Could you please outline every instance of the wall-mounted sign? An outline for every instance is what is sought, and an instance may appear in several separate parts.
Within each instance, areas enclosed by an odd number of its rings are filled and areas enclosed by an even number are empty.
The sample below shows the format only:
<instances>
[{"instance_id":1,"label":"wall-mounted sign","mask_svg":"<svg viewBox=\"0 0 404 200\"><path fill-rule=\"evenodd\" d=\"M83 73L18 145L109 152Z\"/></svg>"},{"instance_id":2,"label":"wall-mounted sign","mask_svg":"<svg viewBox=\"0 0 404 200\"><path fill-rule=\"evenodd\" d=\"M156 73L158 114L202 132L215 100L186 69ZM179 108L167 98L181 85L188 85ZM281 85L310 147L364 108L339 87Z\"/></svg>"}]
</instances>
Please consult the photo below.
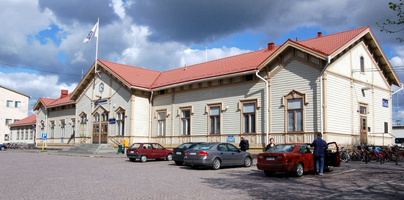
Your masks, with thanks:
<instances>
[{"instance_id":1,"label":"wall-mounted sign","mask_svg":"<svg viewBox=\"0 0 404 200\"><path fill-rule=\"evenodd\" d=\"M94 104L96 106L104 104L107 104L108 102L108 100L97 100L99 101L95 101Z\"/></svg>"},{"instance_id":2,"label":"wall-mounted sign","mask_svg":"<svg viewBox=\"0 0 404 200\"><path fill-rule=\"evenodd\" d=\"M116 123L116 119L114 118L110 118L109 121L110 124L115 124Z\"/></svg>"},{"instance_id":3,"label":"wall-mounted sign","mask_svg":"<svg viewBox=\"0 0 404 200\"><path fill-rule=\"evenodd\" d=\"M235 138L234 135L229 135L226 141L226 142L233 143L235 142Z\"/></svg>"},{"instance_id":4,"label":"wall-mounted sign","mask_svg":"<svg viewBox=\"0 0 404 200\"><path fill-rule=\"evenodd\" d=\"M389 100L385 99L382 99L382 106L388 108L389 106Z\"/></svg>"}]
</instances>

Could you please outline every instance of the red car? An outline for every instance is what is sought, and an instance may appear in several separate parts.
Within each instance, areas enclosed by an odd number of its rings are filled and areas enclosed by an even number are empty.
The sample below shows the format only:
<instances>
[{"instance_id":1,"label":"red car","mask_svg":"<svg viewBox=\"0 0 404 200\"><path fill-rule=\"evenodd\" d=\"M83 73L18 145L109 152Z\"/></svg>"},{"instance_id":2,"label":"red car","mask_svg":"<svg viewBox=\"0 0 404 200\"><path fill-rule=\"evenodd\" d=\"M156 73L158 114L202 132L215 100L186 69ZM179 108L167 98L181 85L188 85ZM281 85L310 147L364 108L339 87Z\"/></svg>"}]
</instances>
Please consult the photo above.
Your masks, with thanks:
<instances>
[{"instance_id":1,"label":"red car","mask_svg":"<svg viewBox=\"0 0 404 200\"><path fill-rule=\"evenodd\" d=\"M302 176L304 172L316 171L314 158L313 151L309 144L303 143L294 143L290 144L282 144L276 145L270 149L266 152L258 154L257 163L257 168L264 171L265 175L270 176L277 172L293 172L294 175L298 177ZM325 171L332 171L334 166L340 166L341 160L338 145L334 142L330 142L332 143L328 143L328 149L326 153L325 160Z\"/></svg>"},{"instance_id":2,"label":"red car","mask_svg":"<svg viewBox=\"0 0 404 200\"><path fill-rule=\"evenodd\" d=\"M148 158L149 159L158 159L171 161L172 159L173 151L165 148L161 145L157 143L133 143L126 151L127 157L128 157L130 161L134 162L137 158L138 159L142 162L146 162Z\"/></svg>"}]
</instances>

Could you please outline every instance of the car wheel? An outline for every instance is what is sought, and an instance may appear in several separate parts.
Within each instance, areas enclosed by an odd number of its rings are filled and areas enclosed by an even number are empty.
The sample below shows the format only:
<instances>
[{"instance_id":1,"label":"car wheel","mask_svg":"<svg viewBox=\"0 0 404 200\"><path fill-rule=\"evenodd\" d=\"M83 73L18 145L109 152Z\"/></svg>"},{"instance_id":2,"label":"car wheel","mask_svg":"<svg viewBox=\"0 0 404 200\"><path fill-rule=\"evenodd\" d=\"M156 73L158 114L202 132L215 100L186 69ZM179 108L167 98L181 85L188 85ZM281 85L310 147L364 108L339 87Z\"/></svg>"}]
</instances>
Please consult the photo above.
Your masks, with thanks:
<instances>
[{"instance_id":1,"label":"car wheel","mask_svg":"<svg viewBox=\"0 0 404 200\"><path fill-rule=\"evenodd\" d=\"M264 172L267 177L272 176L276 173L275 172L267 170L264 170Z\"/></svg>"},{"instance_id":2,"label":"car wheel","mask_svg":"<svg viewBox=\"0 0 404 200\"><path fill-rule=\"evenodd\" d=\"M212 163L212 167L215 171L216 170L220 169L221 165L221 162L219 158L215 158Z\"/></svg>"},{"instance_id":3,"label":"car wheel","mask_svg":"<svg viewBox=\"0 0 404 200\"><path fill-rule=\"evenodd\" d=\"M183 162L181 161L175 161L175 164L179 166L183 165Z\"/></svg>"},{"instance_id":4,"label":"car wheel","mask_svg":"<svg viewBox=\"0 0 404 200\"><path fill-rule=\"evenodd\" d=\"M0 148L1 150L5 150L5 148L3 147Z\"/></svg>"},{"instance_id":5,"label":"car wheel","mask_svg":"<svg viewBox=\"0 0 404 200\"><path fill-rule=\"evenodd\" d=\"M302 163L298 163L295 170L294 175L298 177L301 177L303 175L304 169L304 168Z\"/></svg>"},{"instance_id":6,"label":"car wheel","mask_svg":"<svg viewBox=\"0 0 404 200\"><path fill-rule=\"evenodd\" d=\"M333 170L333 166L325 166L325 169L323 169L327 172L332 172Z\"/></svg>"},{"instance_id":7,"label":"car wheel","mask_svg":"<svg viewBox=\"0 0 404 200\"><path fill-rule=\"evenodd\" d=\"M172 154L168 154L166 157L167 162L168 161L172 161Z\"/></svg>"},{"instance_id":8,"label":"car wheel","mask_svg":"<svg viewBox=\"0 0 404 200\"><path fill-rule=\"evenodd\" d=\"M142 163L143 162L146 162L147 160L147 156L143 155L142 155L140 159Z\"/></svg>"},{"instance_id":9,"label":"car wheel","mask_svg":"<svg viewBox=\"0 0 404 200\"><path fill-rule=\"evenodd\" d=\"M130 158L129 159L131 162L135 162L137 160L134 158Z\"/></svg>"},{"instance_id":10,"label":"car wheel","mask_svg":"<svg viewBox=\"0 0 404 200\"><path fill-rule=\"evenodd\" d=\"M251 167L252 163L252 161L251 157L246 157L244 160L244 166L247 167Z\"/></svg>"}]
</instances>

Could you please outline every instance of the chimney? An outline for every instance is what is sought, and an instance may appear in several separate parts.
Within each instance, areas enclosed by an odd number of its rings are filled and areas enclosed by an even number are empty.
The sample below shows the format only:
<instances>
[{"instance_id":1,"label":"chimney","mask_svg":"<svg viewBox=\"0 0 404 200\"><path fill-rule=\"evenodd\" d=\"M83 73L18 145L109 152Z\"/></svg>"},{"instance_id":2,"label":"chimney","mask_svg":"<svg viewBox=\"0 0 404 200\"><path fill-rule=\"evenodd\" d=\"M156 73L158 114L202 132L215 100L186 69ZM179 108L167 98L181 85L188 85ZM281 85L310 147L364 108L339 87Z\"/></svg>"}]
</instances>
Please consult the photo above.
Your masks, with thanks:
<instances>
[{"instance_id":1,"label":"chimney","mask_svg":"<svg viewBox=\"0 0 404 200\"><path fill-rule=\"evenodd\" d=\"M68 90L61 90L61 94L60 98L63 98L68 96Z\"/></svg>"},{"instance_id":2,"label":"chimney","mask_svg":"<svg viewBox=\"0 0 404 200\"><path fill-rule=\"evenodd\" d=\"M275 46L276 45L272 42L273 43L268 43L268 50L271 50L269 51L274 50Z\"/></svg>"},{"instance_id":3,"label":"chimney","mask_svg":"<svg viewBox=\"0 0 404 200\"><path fill-rule=\"evenodd\" d=\"M299 39L300 38L296 37L296 41L299 41Z\"/></svg>"},{"instance_id":4,"label":"chimney","mask_svg":"<svg viewBox=\"0 0 404 200\"><path fill-rule=\"evenodd\" d=\"M322 32L318 32L317 35L318 33L318 37L322 37Z\"/></svg>"}]
</instances>

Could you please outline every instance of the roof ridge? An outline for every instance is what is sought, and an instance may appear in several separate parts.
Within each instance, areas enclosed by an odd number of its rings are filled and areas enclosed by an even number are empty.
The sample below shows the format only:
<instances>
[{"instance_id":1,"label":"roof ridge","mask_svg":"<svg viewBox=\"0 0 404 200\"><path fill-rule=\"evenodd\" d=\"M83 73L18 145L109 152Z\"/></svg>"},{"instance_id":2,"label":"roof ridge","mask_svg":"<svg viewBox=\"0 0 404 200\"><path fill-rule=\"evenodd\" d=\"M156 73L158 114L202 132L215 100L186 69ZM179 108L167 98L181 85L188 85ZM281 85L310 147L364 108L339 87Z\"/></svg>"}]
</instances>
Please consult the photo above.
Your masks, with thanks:
<instances>
[{"instance_id":1,"label":"roof ridge","mask_svg":"<svg viewBox=\"0 0 404 200\"><path fill-rule=\"evenodd\" d=\"M159 71L150 69L136 66L125 64L114 62L105 60L97 59L102 62L106 62L114 64L123 66L132 67L145 70L150 71L157 72L161 72ZM104 64L107 66L109 65Z\"/></svg>"},{"instance_id":2,"label":"roof ridge","mask_svg":"<svg viewBox=\"0 0 404 200\"><path fill-rule=\"evenodd\" d=\"M260 51L266 50L264 47L263 49L259 49L257 50L251 51L244 53L239 54L226 57L216 59L204 62L194 64L186 66L188 69L188 67L192 67L192 68L197 66L197 65L210 63L212 62L216 62L218 61L227 59L235 57L242 55L244 55L254 53ZM171 69L166 71L162 71L162 73L181 69L184 67L179 67L177 68Z\"/></svg>"},{"instance_id":3,"label":"roof ridge","mask_svg":"<svg viewBox=\"0 0 404 200\"><path fill-rule=\"evenodd\" d=\"M363 27L357 28L345 31L333 33L332 34L324 35L320 37L316 37L304 40L298 41L294 41L298 43L300 42L303 42L317 39L321 38L334 36L336 35L340 35L350 32L356 31L362 29L364 29L361 32L368 28L369 28L369 26L365 26ZM293 41L295 40L289 39Z\"/></svg>"}]
</instances>

